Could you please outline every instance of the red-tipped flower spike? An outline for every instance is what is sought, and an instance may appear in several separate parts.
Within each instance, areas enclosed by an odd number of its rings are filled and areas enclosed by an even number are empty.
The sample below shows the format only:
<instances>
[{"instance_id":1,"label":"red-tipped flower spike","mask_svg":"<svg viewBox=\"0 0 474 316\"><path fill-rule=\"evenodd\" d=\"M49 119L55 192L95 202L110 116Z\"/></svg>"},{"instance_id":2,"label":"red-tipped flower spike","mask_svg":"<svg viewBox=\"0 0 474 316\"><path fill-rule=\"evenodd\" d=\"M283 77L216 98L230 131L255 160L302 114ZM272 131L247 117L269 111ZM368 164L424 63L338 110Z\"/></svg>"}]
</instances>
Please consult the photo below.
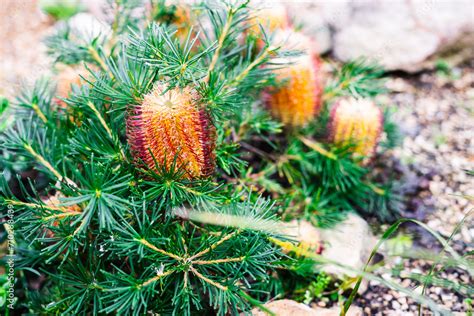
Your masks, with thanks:
<instances>
[{"instance_id":1,"label":"red-tipped flower spike","mask_svg":"<svg viewBox=\"0 0 474 316\"><path fill-rule=\"evenodd\" d=\"M375 151L383 126L383 113L374 102L368 99L359 99L352 98L340 100L336 103L332 109L329 123L330 139L335 145L346 146L350 144L354 144L353 152L364 157L370 157Z\"/></svg>"},{"instance_id":2,"label":"red-tipped flower spike","mask_svg":"<svg viewBox=\"0 0 474 316\"><path fill-rule=\"evenodd\" d=\"M322 103L321 99L323 90L322 75L321 64L317 55L313 54L310 48L311 39L301 33L295 32L291 30L285 30L275 36L275 45L279 44L291 49L304 51L305 53L296 57L284 58L273 61L279 63L288 64L283 68L276 70L277 80L282 83L282 87L269 91L265 95L265 103L274 117L278 119L284 124L290 126L302 126L313 119L320 111ZM281 44L280 39L286 39L285 43Z\"/></svg>"},{"instance_id":3,"label":"red-tipped flower spike","mask_svg":"<svg viewBox=\"0 0 474 316\"><path fill-rule=\"evenodd\" d=\"M142 104L135 107L127 119L127 135L132 154L138 163L143 162L150 168L155 170L163 166L169 171L176 157L177 167L184 168L184 177L190 179L202 178L211 175L214 170L215 153L214 155L216 132L207 111L198 105L199 98L196 92L189 88L174 88L167 91L165 85L159 83L149 94L145 95Z\"/></svg>"}]
</instances>

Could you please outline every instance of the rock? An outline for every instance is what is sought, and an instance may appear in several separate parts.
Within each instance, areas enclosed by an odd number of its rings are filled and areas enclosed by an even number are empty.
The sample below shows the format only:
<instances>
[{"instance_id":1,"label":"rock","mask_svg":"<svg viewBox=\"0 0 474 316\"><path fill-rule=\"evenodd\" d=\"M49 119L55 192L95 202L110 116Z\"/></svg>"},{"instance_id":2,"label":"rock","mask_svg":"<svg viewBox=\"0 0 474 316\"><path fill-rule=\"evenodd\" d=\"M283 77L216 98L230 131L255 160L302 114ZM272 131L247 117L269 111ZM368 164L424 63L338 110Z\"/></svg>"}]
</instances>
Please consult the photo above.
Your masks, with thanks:
<instances>
[{"instance_id":1,"label":"rock","mask_svg":"<svg viewBox=\"0 0 474 316\"><path fill-rule=\"evenodd\" d=\"M313 251L316 253L320 253L322 245L320 234L318 229L313 226L310 222L302 220L301 221L293 220L287 223L284 229L284 234L294 239L299 242L299 247L306 250Z\"/></svg>"},{"instance_id":2,"label":"rock","mask_svg":"<svg viewBox=\"0 0 474 316\"><path fill-rule=\"evenodd\" d=\"M81 3L85 8L85 11L91 13L91 14L99 19L104 20L111 18L109 12L107 12L107 8L110 8L110 4L106 0L102 0L88 1L82 0Z\"/></svg>"},{"instance_id":3,"label":"rock","mask_svg":"<svg viewBox=\"0 0 474 316\"><path fill-rule=\"evenodd\" d=\"M341 309L338 307L334 307L329 309L323 308L316 308L313 310L317 313L314 315L321 316L339 316L341 313ZM345 315L348 316L362 316L363 312L361 308L355 306L351 306L348 311Z\"/></svg>"},{"instance_id":4,"label":"rock","mask_svg":"<svg viewBox=\"0 0 474 316\"><path fill-rule=\"evenodd\" d=\"M345 220L330 229L323 229L320 231L322 240L324 245L322 256L326 258L357 270L362 270L365 265L376 242L366 221L354 214L349 214ZM325 265L322 269L326 272L341 278L345 276L349 276L353 277L357 275L357 272L349 271L339 266L331 265Z\"/></svg>"},{"instance_id":5,"label":"rock","mask_svg":"<svg viewBox=\"0 0 474 316\"><path fill-rule=\"evenodd\" d=\"M414 72L434 66L437 59L442 58L453 64L459 63L470 58L474 55L474 25L473 12L474 6L470 0L446 1L439 0L425 1L382 1L370 0L361 2L345 0L334 2L327 1L308 4L299 3L288 5L290 13L298 23L298 20L314 38L322 43L323 53L332 45L335 56L342 61L347 61L362 56L378 60L387 70L402 70L410 72ZM329 34L332 30L332 44Z\"/></svg>"},{"instance_id":6,"label":"rock","mask_svg":"<svg viewBox=\"0 0 474 316\"><path fill-rule=\"evenodd\" d=\"M287 299L283 299L267 303L264 306L269 309L277 315L280 316L293 316L297 315L302 316L315 316L319 315L313 309L306 305L292 300ZM256 308L254 308L251 312L252 315L257 316L266 316L266 313Z\"/></svg>"},{"instance_id":7,"label":"rock","mask_svg":"<svg viewBox=\"0 0 474 316\"><path fill-rule=\"evenodd\" d=\"M297 256L303 256L305 251L309 251L318 254L322 254L325 258L336 261L351 268L362 270L369 257L370 253L376 242L367 223L360 217L354 214L349 214L345 220L331 229L317 229L310 223L306 221L300 221L294 220L286 224L283 233L299 242L298 249L301 249L302 253L295 252ZM355 277L357 273L349 271L343 268L333 265L324 265L321 270L340 279L347 277ZM362 280L358 293L362 293L367 290L368 284L367 280ZM346 236L351 236L350 240ZM320 265L317 270L320 271Z\"/></svg>"},{"instance_id":8,"label":"rock","mask_svg":"<svg viewBox=\"0 0 474 316\"><path fill-rule=\"evenodd\" d=\"M287 4L288 14L291 20L295 22L296 25L301 25L303 33L310 36L314 39L314 45L313 50L320 54L326 53L330 50L332 43L330 25L323 20L325 19L315 18L315 15L319 17L322 13L320 8L313 4L309 4L309 9L302 10L302 3L298 2Z\"/></svg>"},{"instance_id":9,"label":"rock","mask_svg":"<svg viewBox=\"0 0 474 316\"><path fill-rule=\"evenodd\" d=\"M328 309L319 307L311 308L305 304L299 303L295 301L287 299L283 299L267 303L264 306L269 309L273 312L278 316L336 316L340 315L340 308L337 307ZM357 307L352 306L346 314L348 316L360 316L363 314L361 309ZM251 311L251 315L258 316L266 316L266 313L256 308Z\"/></svg>"},{"instance_id":10,"label":"rock","mask_svg":"<svg viewBox=\"0 0 474 316\"><path fill-rule=\"evenodd\" d=\"M356 7L348 25L335 35L334 52L338 58L345 61L362 56L378 59L387 70L394 70L398 69L413 72L426 68L431 68L438 57L449 58L455 51L460 53L456 56L462 59L473 55L474 35L474 28L472 12L473 8L472 1L460 1L448 2L444 1L382 2L370 1L363 5Z\"/></svg>"}]
</instances>

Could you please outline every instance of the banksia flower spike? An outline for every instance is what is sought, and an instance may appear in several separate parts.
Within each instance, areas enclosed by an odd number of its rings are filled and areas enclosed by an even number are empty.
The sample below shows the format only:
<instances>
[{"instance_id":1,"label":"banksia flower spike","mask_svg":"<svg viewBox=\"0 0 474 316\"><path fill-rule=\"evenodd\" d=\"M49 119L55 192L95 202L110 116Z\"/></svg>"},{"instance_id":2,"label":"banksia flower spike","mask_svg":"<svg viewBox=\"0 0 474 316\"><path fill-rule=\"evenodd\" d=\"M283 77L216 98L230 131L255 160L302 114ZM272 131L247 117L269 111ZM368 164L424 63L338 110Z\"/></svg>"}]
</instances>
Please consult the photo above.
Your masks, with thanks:
<instances>
[{"instance_id":1,"label":"banksia flower spike","mask_svg":"<svg viewBox=\"0 0 474 316\"><path fill-rule=\"evenodd\" d=\"M194 0L189 1L167 0L162 3L152 3L152 1L146 5L148 11L150 15L150 19L154 20L155 22L174 25L176 29L174 36L182 42L186 40L193 25L199 24L193 10L193 6L199 2ZM197 33L193 31L190 38L196 37Z\"/></svg>"},{"instance_id":2,"label":"banksia flower spike","mask_svg":"<svg viewBox=\"0 0 474 316\"><path fill-rule=\"evenodd\" d=\"M260 36L260 25L264 28L266 32L273 32L279 29L284 29L290 27L290 21L288 13L286 8L282 5L275 4L269 7L266 7L256 11L256 14L250 21L252 24L248 30L249 34L256 36Z\"/></svg>"},{"instance_id":3,"label":"banksia flower spike","mask_svg":"<svg viewBox=\"0 0 474 316\"><path fill-rule=\"evenodd\" d=\"M194 21L193 20L191 6L185 4L181 4L176 6L176 10L174 14L174 23L177 27L177 36L180 38L185 39L188 35L188 33Z\"/></svg>"},{"instance_id":4,"label":"banksia flower spike","mask_svg":"<svg viewBox=\"0 0 474 316\"><path fill-rule=\"evenodd\" d=\"M352 150L355 154L366 157L370 157L375 151L383 126L383 114L380 108L378 108L374 102L368 99L357 99L351 98L338 101L331 110L329 125L329 135L330 141L339 146L347 146L352 144L354 146Z\"/></svg>"},{"instance_id":5,"label":"banksia flower spike","mask_svg":"<svg viewBox=\"0 0 474 316\"><path fill-rule=\"evenodd\" d=\"M162 166L170 170L175 160L177 168L184 168L184 177L190 179L202 178L211 175L214 169L215 154L214 153L216 132L208 113L204 108L200 108L198 103L199 99L198 94L190 88L175 88L168 90L164 84L158 84L149 94L145 95L142 103L133 109L127 119L127 135L132 154L137 163L143 163L149 168L156 170Z\"/></svg>"},{"instance_id":6,"label":"banksia flower spike","mask_svg":"<svg viewBox=\"0 0 474 316\"><path fill-rule=\"evenodd\" d=\"M260 50L264 47L265 43L263 37L261 27L264 29L266 34L268 35L279 30L285 29L290 27L291 25L288 13L286 8L282 5L274 4L274 5L257 10L256 10L255 14L249 21L250 25L246 33L247 36L250 36L256 39L256 47Z\"/></svg>"},{"instance_id":7,"label":"banksia flower spike","mask_svg":"<svg viewBox=\"0 0 474 316\"><path fill-rule=\"evenodd\" d=\"M264 95L264 100L272 115L286 125L295 127L304 125L315 117L320 111L322 103L321 99L323 90L321 64L318 56L312 52L310 48L311 39L301 33L288 29L277 33L274 40L275 45L281 43L280 39L286 39L284 45L290 49L299 50L304 52L302 55L274 60L275 63L281 63L287 65L284 67L275 71L276 75L276 79L282 83L282 87L267 91Z\"/></svg>"}]
</instances>

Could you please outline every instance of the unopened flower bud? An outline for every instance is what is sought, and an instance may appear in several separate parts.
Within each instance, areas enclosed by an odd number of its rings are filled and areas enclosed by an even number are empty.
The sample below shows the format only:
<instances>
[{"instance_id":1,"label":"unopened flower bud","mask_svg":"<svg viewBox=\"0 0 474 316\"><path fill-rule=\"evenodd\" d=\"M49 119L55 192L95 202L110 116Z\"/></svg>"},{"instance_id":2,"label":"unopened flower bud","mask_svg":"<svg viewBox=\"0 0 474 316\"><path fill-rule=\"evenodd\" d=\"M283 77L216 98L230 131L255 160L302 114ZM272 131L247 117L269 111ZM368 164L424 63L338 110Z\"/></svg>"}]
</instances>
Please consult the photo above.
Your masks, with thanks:
<instances>
[{"instance_id":1,"label":"unopened flower bud","mask_svg":"<svg viewBox=\"0 0 474 316\"><path fill-rule=\"evenodd\" d=\"M346 146L353 145L352 151L357 154L366 157L370 157L375 151L383 126L383 114L381 110L372 100L366 99L359 99L351 98L349 99L342 99L335 104L331 111L329 125L329 133L330 141L339 146Z\"/></svg>"},{"instance_id":2,"label":"unopened flower bud","mask_svg":"<svg viewBox=\"0 0 474 316\"><path fill-rule=\"evenodd\" d=\"M261 27L265 32L268 37L272 33L278 30L289 28L291 24L289 18L286 8L283 5L275 4L274 5L267 7L262 8L255 11L255 15L249 19L250 26L246 32L247 36L250 36L256 38L256 45L259 50L263 48L265 43L264 42Z\"/></svg>"},{"instance_id":3,"label":"unopened flower bud","mask_svg":"<svg viewBox=\"0 0 474 316\"><path fill-rule=\"evenodd\" d=\"M141 104L134 107L127 119L127 135L132 154L138 163L144 163L149 169L158 170L163 167L167 170L171 169L173 163L176 158L176 168L184 168L184 177L190 179L206 177L212 174L214 170L215 155L214 151L216 134L215 128L207 111L199 106L199 95L190 88L175 88L167 90L165 85L159 83L149 94L145 95Z\"/></svg>"},{"instance_id":4,"label":"unopened flower bud","mask_svg":"<svg viewBox=\"0 0 474 316\"><path fill-rule=\"evenodd\" d=\"M290 22L287 10L284 5L274 4L271 6L265 7L255 11L255 15L252 17L250 21L252 24L249 30L250 34L255 36L260 34L260 24L266 32L272 32L278 29L282 29L286 28L290 26Z\"/></svg>"}]
</instances>

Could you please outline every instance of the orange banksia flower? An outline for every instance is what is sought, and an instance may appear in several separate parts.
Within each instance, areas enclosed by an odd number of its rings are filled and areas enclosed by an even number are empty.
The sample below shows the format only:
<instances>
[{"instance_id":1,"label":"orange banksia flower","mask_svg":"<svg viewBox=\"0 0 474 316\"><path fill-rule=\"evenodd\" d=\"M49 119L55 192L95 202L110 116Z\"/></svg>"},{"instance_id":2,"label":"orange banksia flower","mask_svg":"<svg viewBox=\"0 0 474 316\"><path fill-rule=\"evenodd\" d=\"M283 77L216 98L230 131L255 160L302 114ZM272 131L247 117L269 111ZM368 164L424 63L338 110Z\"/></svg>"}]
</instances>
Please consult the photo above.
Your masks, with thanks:
<instances>
[{"instance_id":1,"label":"orange banksia flower","mask_svg":"<svg viewBox=\"0 0 474 316\"><path fill-rule=\"evenodd\" d=\"M252 24L248 31L250 35L251 34L255 36L260 35L260 25L264 28L266 32L273 32L278 29L282 29L286 28L290 26L290 21L288 13L286 8L282 5L275 4L273 5L256 11L256 15L251 18L250 23Z\"/></svg>"},{"instance_id":2,"label":"orange banksia flower","mask_svg":"<svg viewBox=\"0 0 474 316\"><path fill-rule=\"evenodd\" d=\"M150 168L155 170L163 166L169 171L175 159L177 168L184 168L184 177L190 179L200 178L210 176L214 170L215 155L214 150L215 146L216 130L207 111L198 105L199 97L195 91L189 88L174 88L166 91L167 87L159 83L149 94L145 95L142 103L134 107L127 119L127 135L132 154L138 163L143 163Z\"/></svg>"},{"instance_id":3,"label":"orange banksia flower","mask_svg":"<svg viewBox=\"0 0 474 316\"><path fill-rule=\"evenodd\" d=\"M264 96L265 102L272 115L286 125L291 126L302 126L313 119L320 111L322 103L322 95L323 89L321 63L317 55L313 54L309 48L310 39L304 35L290 30L285 30L283 33L291 37L285 45L290 49L300 50L306 53L293 57L279 59L273 61L287 65L283 68L276 70L276 78L283 86L267 91ZM277 34L276 38L281 38L284 36Z\"/></svg>"},{"instance_id":4,"label":"orange banksia flower","mask_svg":"<svg viewBox=\"0 0 474 316\"><path fill-rule=\"evenodd\" d=\"M193 15L192 9L191 5L178 3L175 6L175 10L173 19L173 23L177 29L175 36L180 39L184 42L187 38L192 26L197 23L196 19ZM197 33L193 31L191 38L196 37Z\"/></svg>"},{"instance_id":5,"label":"orange banksia flower","mask_svg":"<svg viewBox=\"0 0 474 316\"><path fill-rule=\"evenodd\" d=\"M343 146L354 145L352 151L357 154L366 157L370 157L375 151L383 126L383 114L380 108L378 108L374 102L368 99L357 99L351 98L338 101L331 110L329 125L329 135L330 141L337 145Z\"/></svg>"},{"instance_id":6,"label":"orange banksia flower","mask_svg":"<svg viewBox=\"0 0 474 316\"><path fill-rule=\"evenodd\" d=\"M288 13L286 9L283 5L274 4L270 7L263 8L256 11L254 16L249 19L250 26L246 32L248 36L253 36L251 37L257 38L256 45L258 49L262 49L264 45L263 36L261 31L261 27L264 29L267 35L281 29L285 29L290 27L291 25Z\"/></svg>"},{"instance_id":7,"label":"orange banksia flower","mask_svg":"<svg viewBox=\"0 0 474 316\"><path fill-rule=\"evenodd\" d=\"M199 3L193 0L191 1L167 0L162 3L147 3L146 7L150 13L152 18L158 23L171 24L176 27L176 33L173 35L183 43L187 38L192 26L198 24L197 18L193 11L193 5ZM197 34L194 30L191 35L193 39Z\"/></svg>"}]
</instances>

